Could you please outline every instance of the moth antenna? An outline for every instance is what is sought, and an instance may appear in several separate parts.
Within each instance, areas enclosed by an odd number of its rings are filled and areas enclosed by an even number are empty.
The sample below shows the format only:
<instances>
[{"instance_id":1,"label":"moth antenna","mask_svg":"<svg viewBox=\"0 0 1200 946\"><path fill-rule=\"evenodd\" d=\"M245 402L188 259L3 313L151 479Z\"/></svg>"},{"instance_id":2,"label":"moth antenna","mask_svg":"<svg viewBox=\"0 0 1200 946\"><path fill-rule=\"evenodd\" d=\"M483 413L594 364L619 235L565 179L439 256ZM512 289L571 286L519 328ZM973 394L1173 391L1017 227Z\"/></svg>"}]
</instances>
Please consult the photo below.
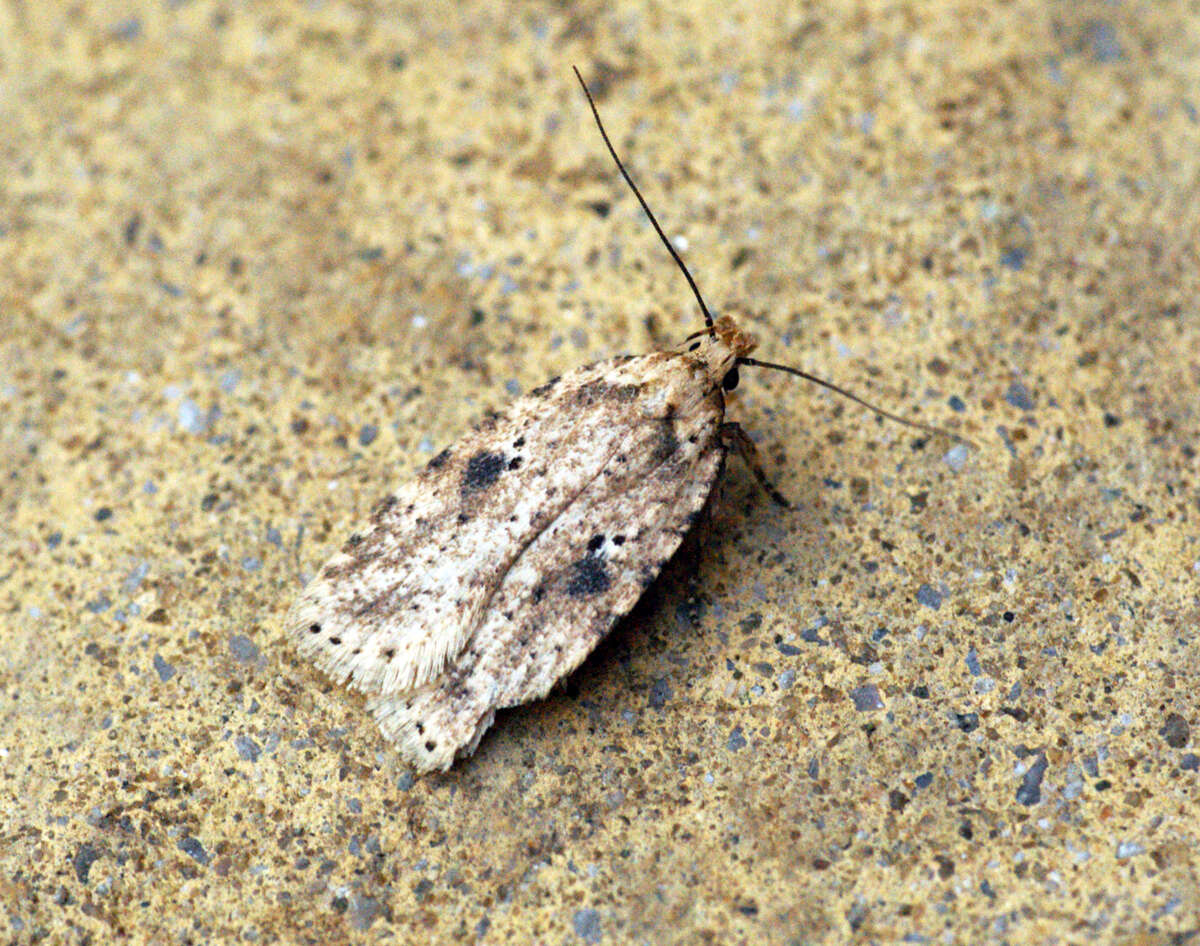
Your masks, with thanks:
<instances>
[{"instance_id":1,"label":"moth antenna","mask_svg":"<svg viewBox=\"0 0 1200 946\"><path fill-rule=\"evenodd\" d=\"M763 361L749 357L742 356L737 358L737 364L764 367L792 374L831 391L865 407L877 415L909 427L935 435L943 436L960 443L973 447L978 446L970 439L945 429L904 418L879 407L841 387L802 370L790 366Z\"/></svg>"},{"instance_id":2,"label":"moth antenna","mask_svg":"<svg viewBox=\"0 0 1200 946\"><path fill-rule=\"evenodd\" d=\"M703 315L708 333L715 338L714 320L702 297L696 282L681 257L665 234L647 203L621 161L604 128L595 102L578 68L573 65L573 69L586 96L596 123L605 144L625 181L630 187L663 243L683 274L696 298Z\"/></svg>"}]
</instances>

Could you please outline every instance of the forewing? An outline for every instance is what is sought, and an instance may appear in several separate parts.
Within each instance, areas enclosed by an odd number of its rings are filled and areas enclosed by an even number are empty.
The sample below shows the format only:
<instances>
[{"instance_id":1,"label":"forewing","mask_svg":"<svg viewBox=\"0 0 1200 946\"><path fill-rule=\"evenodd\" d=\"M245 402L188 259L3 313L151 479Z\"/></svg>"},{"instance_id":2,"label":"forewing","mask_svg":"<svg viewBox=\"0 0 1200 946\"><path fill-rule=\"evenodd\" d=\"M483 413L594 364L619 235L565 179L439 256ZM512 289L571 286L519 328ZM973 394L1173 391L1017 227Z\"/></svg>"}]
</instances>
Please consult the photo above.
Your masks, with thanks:
<instances>
[{"instance_id":1,"label":"forewing","mask_svg":"<svg viewBox=\"0 0 1200 946\"><path fill-rule=\"evenodd\" d=\"M458 660L439 678L416 690L378 693L370 702L385 735L398 743L406 757L421 769L447 768L458 754L470 754L497 710L543 696L586 657L619 617L628 612L676 549L704 505L724 456L718 433L724 404L715 390L672 417L639 420L611 461L511 565L492 597L489 609Z\"/></svg>"},{"instance_id":2,"label":"forewing","mask_svg":"<svg viewBox=\"0 0 1200 946\"><path fill-rule=\"evenodd\" d=\"M442 674L484 619L501 583L534 542L617 457L631 435L628 420L653 401L640 398L647 385L661 390L663 354L636 357L616 359L580 368L514 402L504 413L463 437L377 507L368 525L349 540L302 592L287 618L287 629L301 651L332 677L369 693L411 691Z\"/></svg>"}]
</instances>

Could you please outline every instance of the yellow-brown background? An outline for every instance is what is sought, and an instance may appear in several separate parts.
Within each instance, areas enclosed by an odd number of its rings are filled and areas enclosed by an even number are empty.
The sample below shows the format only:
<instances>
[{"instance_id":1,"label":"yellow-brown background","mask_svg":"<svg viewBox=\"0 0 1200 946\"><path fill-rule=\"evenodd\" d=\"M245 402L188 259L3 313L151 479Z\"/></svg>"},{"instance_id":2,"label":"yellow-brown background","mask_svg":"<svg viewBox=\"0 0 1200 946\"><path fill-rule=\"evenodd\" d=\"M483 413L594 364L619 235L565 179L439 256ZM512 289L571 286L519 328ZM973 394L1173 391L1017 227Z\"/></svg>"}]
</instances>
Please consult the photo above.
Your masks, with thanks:
<instances>
[{"instance_id":1,"label":"yellow-brown background","mask_svg":"<svg viewBox=\"0 0 1200 946\"><path fill-rule=\"evenodd\" d=\"M1200 8L1186 2L753 4L42 3L0 4L0 622L0 923L16 942L158 941L627 942L1099 942L1193 931L1199 926L1197 757L1200 334L1196 241L1200 216ZM957 427L979 443L967 458L782 376L748 370L730 413L754 431L794 512L773 509L734 462L710 518L631 617L555 697L503 715L476 755L444 776L412 780L352 695L331 686L288 652L279 620L300 584L386 488L511 394L583 361L663 344L696 327L694 304L605 157L569 67L592 78L611 132L717 308L740 315L763 338L762 355L819 372L914 416Z\"/></svg>"}]
</instances>

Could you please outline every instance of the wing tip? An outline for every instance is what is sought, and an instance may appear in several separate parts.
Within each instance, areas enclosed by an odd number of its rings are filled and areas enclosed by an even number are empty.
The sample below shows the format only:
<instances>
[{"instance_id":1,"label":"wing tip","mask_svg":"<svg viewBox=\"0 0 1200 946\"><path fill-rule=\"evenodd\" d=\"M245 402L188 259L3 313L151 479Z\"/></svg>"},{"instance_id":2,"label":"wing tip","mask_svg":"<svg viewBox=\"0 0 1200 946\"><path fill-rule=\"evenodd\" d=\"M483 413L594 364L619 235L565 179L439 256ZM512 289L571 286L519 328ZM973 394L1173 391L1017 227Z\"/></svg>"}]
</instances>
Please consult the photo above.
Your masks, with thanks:
<instances>
[{"instance_id":1,"label":"wing tip","mask_svg":"<svg viewBox=\"0 0 1200 946\"><path fill-rule=\"evenodd\" d=\"M368 704L384 737L396 746L403 759L420 773L448 770L457 759L472 755L494 719L495 709L491 707L472 721L469 715L445 718L445 706L430 707L392 697L377 697Z\"/></svg>"}]
</instances>

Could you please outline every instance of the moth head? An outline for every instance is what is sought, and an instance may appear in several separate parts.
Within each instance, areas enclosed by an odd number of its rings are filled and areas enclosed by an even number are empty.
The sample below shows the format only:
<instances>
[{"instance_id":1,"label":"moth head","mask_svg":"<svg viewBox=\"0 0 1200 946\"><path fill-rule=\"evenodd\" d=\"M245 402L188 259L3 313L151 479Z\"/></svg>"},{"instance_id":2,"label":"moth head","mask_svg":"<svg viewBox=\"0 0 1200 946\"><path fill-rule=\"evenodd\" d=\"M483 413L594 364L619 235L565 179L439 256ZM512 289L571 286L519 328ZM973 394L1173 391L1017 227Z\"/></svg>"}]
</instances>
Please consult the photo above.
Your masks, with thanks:
<instances>
[{"instance_id":1,"label":"moth head","mask_svg":"<svg viewBox=\"0 0 1200 946\"><path fill-rule=\"evenodd\" d=\"M731 317L723 316L716 319L711 330L705 329L690 336L679 348L704 363L708 375L715 382L719 382L726 391L731 391L737 386L738 380L737 364L739 359L747 355L757 347L757 339L754 335L739 328Z\"/></svg>"}]
</instances>

